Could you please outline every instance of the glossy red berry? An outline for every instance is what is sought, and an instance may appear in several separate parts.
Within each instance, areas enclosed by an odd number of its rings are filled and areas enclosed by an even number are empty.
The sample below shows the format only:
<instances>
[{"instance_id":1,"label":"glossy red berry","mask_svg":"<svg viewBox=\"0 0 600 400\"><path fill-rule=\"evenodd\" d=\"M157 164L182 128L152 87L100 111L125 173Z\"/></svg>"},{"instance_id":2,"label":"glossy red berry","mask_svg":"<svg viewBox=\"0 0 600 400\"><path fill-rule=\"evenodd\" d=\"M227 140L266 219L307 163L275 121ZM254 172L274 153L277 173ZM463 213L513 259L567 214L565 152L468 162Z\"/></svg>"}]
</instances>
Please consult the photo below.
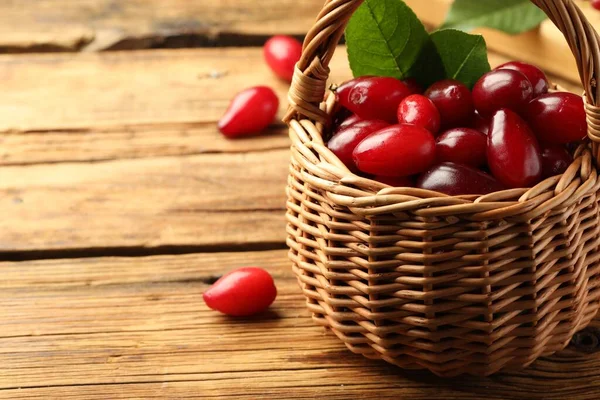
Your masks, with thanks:
<instances>
[{"instance_id":1,"label":"glossy red berry","mask_svg":"<svg viewBox=\"0 0 600 400\"><path fill-rule=\"evenodd\" d=\"M237 94L234 98L225 114L218 123L218 127L222 134L230 138L258 133L268 127L273 121L277 113L279 105L279 101L277 96L273 90L268 87L260 86L247 89Z\"/></svg>"},{"instance_id":2,"label":"glossy red berry","mask_svg":"<svg viewBox=\"0 0 600 400\"><path fill-rule=\"evenodd\" d=\"M464 195L484 195L506 189L495 178L477 169L464 165L448 162L444 162L433 167L421 176L415 185L419 188L430 190L453 196Z\"/></svg>"},{"instance_id":3,"label":"glossy red berry","mask_svg":"<svg viewBox=\"0 0 600 400\"><path fill-rule=\"evenodd\" d=\"M423 93L423 89L419 83L413 78L408 78L403 80L403 81L409 89L412 95L413 94L421 94Z\"/></svg>"},{"instance_id":4,"label":"glossy red berry","mask_svg":"<svg viewBox=\"0 0 600 400\"><path fill-rule=\"evenodd\" d=\"M411 177L398 177L380 176L376 176L372 179L388 185L394 187L414 187L414 182Z\"/></svg>"},{"instance_id":5,"label":"glossy red berry","mask_svg":"<svg viewBox=\"0 0 600 400\"><path fill-rule=\"evenodd\" d=\"M435 140L432 134L425 129L417 126L403 124L405 125L394 125L379 131L367 137L354 149L353 158L355 163L360 171L380 176L407 176L416 174L424 171L432 165L435 159Z\"/></svg>"},{"instance_id":6,"label":"glossy red berry","mask_svg":"<svg viewBox=\"0 0 600 400\"><path fill-rule=\"evenodd\" d=\"M382 120L392 123L396 123L398 106L403 99L411 94L410 89L401 81L394 78L386 77L361 77L347 83L339 87L337 91L340 104L359 116L364 119L375 119Z\"/></svg>"},{"instance_id":7,"label":"glossy red berry","mask_svg":"<svg viewBox=\"0 0 600 400\"><path fill-rule=\"evenodd\" d=\"M469 89L461 82L454 80L444 80L435 83L427 89L424 95L431 99L439 111L441 118L441 125L442 129L448 129L460 126L467 126L471 120L474 110L472 95Z\"/></svg>"},{"instance_id":8,"label":"glossy red berry","mask_svg":"<svg viewBox=\"0 0 600 400\"><path fill-rule=\"evenodd\" d=\"M482 117L482 116L477 113L475 113L471 124L471 127L476 130L485 134L486 136L489 132L490 126L490 120Z\"/></svg>"},{"instance_id":9,"label":"glossy red berry","mask_svg":"<svg viewBox=\"0 0 600 400\"><path fill-rule=\"evenodd\" d=\"M353 160L353 151L360 142L370 135L389 126L387 122L376 120L362 120L364 121L359 121L341 130L330 139L327 145L330 150L353 172L357 172L358 170Z\"/></svg>"},{"instance_id":10,"label":"glossy red berry","mask_svg":"<svg viewBox=\"0 0 600 400\"><path fill-rule=\"evenodd\" d=\"M485 118L491 117L494 113L502 108L509 109L516 112L522 112L533 97L533 87L525 75L518 71L507 69L498 69L490 72L484 75L475 85L473 91L473 98L475 107L480 115Z\"/></svg>"},{"instance_id":11,"label":"glossy red berry","mask_svg":"<svg viewBox=\"0 0 600 400\"><path fill-rule=\"evenodd\" d=\"M291 83L293 77L295 66L301 58L302 52L302 44L297 40L288 36L279 35L271 38L265 43L263 51L265 60L269 66L277 76Z\"/></svg>"},{"instance_id":12,"label":"glossy red berry","mask_svg":"<svg viewBox=\"0 0 600 400\"><path fill-rule=\"evenodd\" d=\"M587 135L587 125L583 99L575 94L564 92L556 92L543 95L531 101L528 105L525 114L526 119L531 128L542 143L562 144L582 140Z\"/></svg>"},{"instance_id":13,"label":"glossy red berry","mask_svg":"<svg viewBox=\"0 0 600 400\"><path fill-rule=\"evenodd\" d=\"M537 140L525 121L514 112L507 109L501 109L493 116L490 133L488 137L488 164L492 173L501 183L509 188L523 188L530 187L538 183L542 175L542 165L541 150Z\"/></svg>"},{"instance_id":14,"label":"glossy red berry","mask_svg":"<svg viewBox=\"0 0 600 400\"><path fill-rule=\"evenodd\" d=\"M520 72L527 77L533 87L533 96L536 97L543 94L547 93L549 89L549 83L548 79L543 71L537 67L533 65L522 62L514 61L503 64L495 69L509 69L514 70Z\"/></svg>"},{"instance_id":15,"label":"glossy red berry","mask_svg":"<svg viewBox=\"0 0 600 400\"><path fill-rule=\"evenodd\" d=\"M477 168L485 165L487 158L486 152L487 150L487 136L481 132L468 128L455 128L445 132L436 139L436 162L452 162L471 166Z\"/></svg>"},{"instance_id":16,"label":"glossy red berry","mask_svg":"<svg viewBox=\"0 0 600 400\"><path fill-rule=\"evenodd\" d=\"M228 273L221 278L203 294L203 298L208 307L212 309L231 316L250 316L264 311L272 304L276 297L277 291L272 278L268 272L260 268L252 267L238 269Z\"/></svg>"},{"instance_id":17,"label":"glossy red berry","mask_svg":"<svg viewBox=\"0 0 600 400\"><path fill-rule=\"evenodd\" d=\"M562 174L566 171L573 161L572 157L564 147L559 145L555 145L551 146L545 147L542 150L542 163L543 177L546 178Z\"/></svg>"},{"instance_id":18,"label":"glossy red berry","mask_svg":"<svg viewBox=\"0 0 600 400\"><path fill-rule=\"evenodd\" d=\"M338 126L335 132L336 133L360 121L364 120L358 116L354 114L353 114L343 120Z\"/></svg>"},{"instance_id":19,"label":"glossy red berry","mask_svg":"<svg viewBox=\"0 0 600 400\"><path fill-rule=\"evenodd\" d=\"M372 76L363 76L345 82L339 86L335 90L336 95L340 104L349 104L349 95L352 90L358 83L367 81L376 77Z\"/></svg>"},{"instance_id":20,"label":"glossy red berry","mask_svg":"<svg viewBox=\"0 0 600 400\"><path fill-rule=\"evenodd\" d=\"M440 114L435 105L429 98L418 94L414 94L403 99L398 108L398 120L402 125L402 123L414 125L422 127L435 134L440 130Z\"/></svg>"},{"instance_id":21,"label":"glossy red berry","mask_svg":"<svg viewBox=\"0 0 600 400\"><path fill-rule=\"evenodd\" d=\"M600 0L592 0L592 7L597 10L600 10Z\"/></svg>"}]
</instances>

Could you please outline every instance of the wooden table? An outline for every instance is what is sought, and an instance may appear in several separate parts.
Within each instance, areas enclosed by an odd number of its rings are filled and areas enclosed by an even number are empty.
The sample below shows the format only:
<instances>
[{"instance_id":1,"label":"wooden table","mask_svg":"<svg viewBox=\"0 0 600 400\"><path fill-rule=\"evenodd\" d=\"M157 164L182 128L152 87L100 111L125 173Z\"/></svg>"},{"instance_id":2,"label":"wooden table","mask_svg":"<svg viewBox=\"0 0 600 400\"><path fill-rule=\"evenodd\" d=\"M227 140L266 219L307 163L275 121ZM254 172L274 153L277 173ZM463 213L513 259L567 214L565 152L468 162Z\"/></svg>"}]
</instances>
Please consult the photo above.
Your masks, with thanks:
<instances>
[{"instance_id":1,"label":"wooden table","mask_svg":"<svg viewBox=\"0 0 600 400\"><path fill-rule=\"evenodd\" d=\"M426 373L408 372L352 354L333 336L313 324L286 259L284 209L289 143L284 125L275 125L267 135L245 140L227 141L216 131L216 123L233 95L242 88L259 84L272 85L284 100L287 86L273 78L262 60L260 45L272 33L304 34L324 0L122 0L30 0L0 2L0 48L5 54L0 56L0 272L0 399L266 398L279 399L600 399L599 330L588 330L577 337L577 343L559 355L538 361L529 370L480 379L468 377L444 381ZM224 272L245 265L263 266L274 275L280 294L270 312L259 317L241 320L226 318L207 309L200 294ZM490 37L490 60L494 65L516 56L532 57L555 73L552 78L571 90L580 91L573 69L559 70L537 52L506 46L506 39ZM350 77L342 47L333 61L334 81ZM535 32L524 37L540 41Z\"/></svg>"}]
</instances>

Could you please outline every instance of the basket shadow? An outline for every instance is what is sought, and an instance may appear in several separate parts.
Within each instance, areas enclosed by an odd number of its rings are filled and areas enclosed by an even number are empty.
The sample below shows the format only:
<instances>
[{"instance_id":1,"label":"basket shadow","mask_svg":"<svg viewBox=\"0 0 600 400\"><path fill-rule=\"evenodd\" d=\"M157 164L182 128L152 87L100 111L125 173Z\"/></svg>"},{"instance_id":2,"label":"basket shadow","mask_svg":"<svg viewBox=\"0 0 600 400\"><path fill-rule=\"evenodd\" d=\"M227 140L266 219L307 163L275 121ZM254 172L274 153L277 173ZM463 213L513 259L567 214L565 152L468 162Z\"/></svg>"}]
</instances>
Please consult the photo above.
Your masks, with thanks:
<instances>
[{"instance_id":1,"label":"basket shadow","mask_svg":"<svg viewBox=\"0 0 600 400\"><path fill-rule=\"evenodd\" d=\"M498 386L500 379L497 378L502 375L496 375L489 377L478 377L467 375L461 375L456 377L448 378L440 377L428 371L424 370L416 371L404 370L398 367L393 367L397 374L412 382L424 385L434 386L456 392L481 395L483 398L490 395L490 389L495 386Z\"/></svg>"},{"instance_id":2,"label":"basket shadow","mask_svg":"<svg viewBox=\"0 0 600 400\"><path fill-rule=\"evenodd\" d=\"M236 317L225 315L221 315L222 321L229 323L241 324L248 323L254 323L269 322L278 320L284 317L278 312L275 310L269 309L263 312L252 316L240 317Z\"/></svg>"}]
</instances>

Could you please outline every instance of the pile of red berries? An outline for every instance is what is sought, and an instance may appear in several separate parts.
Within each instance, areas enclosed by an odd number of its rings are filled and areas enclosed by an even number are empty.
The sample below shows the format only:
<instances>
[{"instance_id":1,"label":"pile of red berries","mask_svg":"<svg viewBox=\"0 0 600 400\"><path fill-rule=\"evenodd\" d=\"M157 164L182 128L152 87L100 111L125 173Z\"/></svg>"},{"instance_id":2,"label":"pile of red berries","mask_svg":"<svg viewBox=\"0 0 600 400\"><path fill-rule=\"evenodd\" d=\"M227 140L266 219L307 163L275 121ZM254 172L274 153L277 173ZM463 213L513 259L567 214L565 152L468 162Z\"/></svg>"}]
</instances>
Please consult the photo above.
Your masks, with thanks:
<instances>
[{"instance_id":1,"label":"pile of red berries","mask_svg":"<svg viewBox=\"0 0 600 400\"><path fill-rule=\"evenodd\" d=\"M549 81L540 69L532 65L511 61L482 76L472 90L457 80L444 80L433 84L424 93L414 81L372 76L358 78L341 85L336 91L342 110L337 114L338 125L327 145L350 170L392 186L405 187L412 186L452 195L485 194L505 189L532 187L543 179L563 173L573 161L566 145L582 140L586 135L586 120L582 97L566 92L549 92Z\"/></svg>"}]
</instances>

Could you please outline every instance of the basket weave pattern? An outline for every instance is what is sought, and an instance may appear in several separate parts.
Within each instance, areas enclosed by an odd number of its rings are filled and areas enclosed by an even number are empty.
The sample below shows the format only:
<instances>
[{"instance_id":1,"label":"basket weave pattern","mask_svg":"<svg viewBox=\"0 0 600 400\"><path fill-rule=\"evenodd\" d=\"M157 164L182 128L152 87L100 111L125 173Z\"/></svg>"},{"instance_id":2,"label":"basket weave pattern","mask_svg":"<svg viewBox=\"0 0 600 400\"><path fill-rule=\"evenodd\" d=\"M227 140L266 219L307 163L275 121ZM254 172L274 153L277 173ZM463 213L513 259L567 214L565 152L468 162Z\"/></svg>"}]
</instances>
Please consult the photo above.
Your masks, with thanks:
<instances>
[{"instance_id":1,"label":"basket weave pattern","mask_svg":"<svg viewBox=\"0 0 600 400\"><path fill-rule=\"evenodd\" d=\"M315 322L332 330L353 352L411 369L428 369L443 377L464 373L488 375L502 369L527 366L539 357L564 349L576 331L585 327L598 312L600 296L600 181L597 170L600 121L595 75L599 60L598 36L571 0L535 0L564 33L577 59L586 95L590 142L581 145L575 153L575 160L564 175L550 178L530 189L514 189L483 196L450 196L413 188L395 188L354 175L325 146L323 135L336 103L331 92L323 103L329 71L327 65L351 15L360 4L361 0L329 0L306 38L304 56L298 65L289 97L291 105L287 118L292 142L287 210L289 256Z\"/></svg>"}]
</instances>

